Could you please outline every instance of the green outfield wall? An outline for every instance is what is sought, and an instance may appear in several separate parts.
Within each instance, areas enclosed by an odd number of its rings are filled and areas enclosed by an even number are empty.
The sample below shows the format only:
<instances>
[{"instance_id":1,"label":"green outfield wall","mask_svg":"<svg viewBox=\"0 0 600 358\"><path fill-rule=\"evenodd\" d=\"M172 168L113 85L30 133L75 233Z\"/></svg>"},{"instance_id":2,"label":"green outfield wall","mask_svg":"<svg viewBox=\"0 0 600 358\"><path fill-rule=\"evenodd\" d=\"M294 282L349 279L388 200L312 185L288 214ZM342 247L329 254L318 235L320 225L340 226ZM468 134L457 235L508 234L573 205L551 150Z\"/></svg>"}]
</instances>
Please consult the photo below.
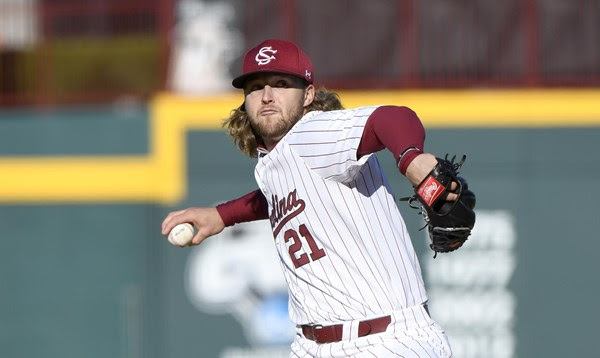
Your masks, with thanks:
<instances>
[{"instance_id":1,"label":"green outfield wall","mask_svg":"<svg viewBox=\"0 0 600 358\"><path fill-rule=\"evenodd\" d=\"M0 111L0 357L121 357L126 358L245 357L286 357L290 332L285 315L285 287L277 269L268 224L238 225L192 249L172 248L160 234L160 223L167 212L190 206L208 206L254 190L253 161L236 151L219 124L242 99L237 93L209 98L181 98L162 94L146 106L99 108L86 107L41 111ZM341 92L343 105L398 104L413 107L427 126L426 150L435 154L466 153L468 158L462 172L477 195L477 225L472 237L459 252L432 258L417 213L400 203L423 268L433 315L447 330L457 357L528 357L600 356L600 350L594 341L600 314L594 303L600 292L595 275L600 268L598 253L600 246L593 225L600 220L596 205L600 200L596 187L600 173L600 90L474 91ZM396 171L390 154L382 151L378 156L399 198L412 190Z\"/></svg>"}]
</instances>

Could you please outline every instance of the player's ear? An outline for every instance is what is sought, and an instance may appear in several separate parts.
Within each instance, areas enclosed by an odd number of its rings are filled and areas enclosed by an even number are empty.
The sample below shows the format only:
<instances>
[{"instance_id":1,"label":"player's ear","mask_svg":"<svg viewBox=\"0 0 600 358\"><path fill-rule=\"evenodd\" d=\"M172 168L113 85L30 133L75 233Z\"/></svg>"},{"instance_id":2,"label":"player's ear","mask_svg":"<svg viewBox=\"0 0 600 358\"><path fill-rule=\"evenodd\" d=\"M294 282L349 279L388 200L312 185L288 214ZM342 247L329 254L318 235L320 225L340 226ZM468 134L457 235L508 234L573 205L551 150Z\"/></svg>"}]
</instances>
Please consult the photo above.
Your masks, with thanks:
<instances>
[{"instance_id":1,"label":"player's ear","mask_svg":"<svg viewBox=\"0 0 600 358\"><path fill-rule=\"evenodd\" d=\"M304 107L310 106L309 105L313 102L315 95L315 87L311 84L306 87L304 94Z\"/></svg>"}]
</instances>

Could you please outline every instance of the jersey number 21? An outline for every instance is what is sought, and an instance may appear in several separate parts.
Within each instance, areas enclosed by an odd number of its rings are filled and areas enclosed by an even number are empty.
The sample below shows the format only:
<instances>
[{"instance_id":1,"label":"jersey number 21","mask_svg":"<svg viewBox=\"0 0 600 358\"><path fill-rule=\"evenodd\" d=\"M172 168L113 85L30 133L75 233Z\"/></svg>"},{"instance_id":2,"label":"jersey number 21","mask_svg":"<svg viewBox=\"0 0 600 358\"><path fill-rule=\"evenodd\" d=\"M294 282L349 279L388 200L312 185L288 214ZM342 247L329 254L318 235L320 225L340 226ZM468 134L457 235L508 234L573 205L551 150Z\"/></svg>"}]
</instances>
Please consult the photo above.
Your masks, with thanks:
<instances>
[{"instance_id":1,"label":"jersey number 21","mask_svg":"<svg viewBox=\"0 0 600 358\"><path fill-rule=\"evenodd\" d=\"M287 230L284 234L284 239L287 244L291 239L292 243L289 247L289 253L295 267L298 268L312 261L318 260L326 255L323 249L319 248L315 242L311 234L303 223L299 228L298 232L296 230L292 229ZM296 255L302 248L302 242L298 234L299 233L304 238L309 246L309 250L307 250L299 256Z\"/></svg>"}]
</instances>

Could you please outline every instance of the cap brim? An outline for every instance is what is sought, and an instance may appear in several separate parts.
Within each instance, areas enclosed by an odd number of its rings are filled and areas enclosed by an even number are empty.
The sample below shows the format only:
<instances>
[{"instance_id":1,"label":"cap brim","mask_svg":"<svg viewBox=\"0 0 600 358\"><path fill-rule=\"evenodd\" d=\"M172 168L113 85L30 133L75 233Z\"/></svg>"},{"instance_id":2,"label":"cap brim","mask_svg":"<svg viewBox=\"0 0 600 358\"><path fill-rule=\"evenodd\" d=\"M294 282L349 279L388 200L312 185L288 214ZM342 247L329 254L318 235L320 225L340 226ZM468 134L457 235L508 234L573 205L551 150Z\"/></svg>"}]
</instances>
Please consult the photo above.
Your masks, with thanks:
<instances>
[{"instance_id":1,"label":"cap brim","mask_svg":"<svg viewBox=\"0 0 600 358\"><path fill-rule=\"evenodd\" d=\"M233 87L240 89L243 89L245 81L246 81L248 77L258 72L254 72L248 74L242 75L234 79L233 79L232 83Z\"/></svg>"},{"instance_id":2,"label":"cap brim","mask_svg":"<svg viewBox=\"0 0 600 358\"><path fill-rule=\"evenodd\" d=\"M237 77L237 78L233 79L232 84L234 88L243 89L245 83L248 78L256 74L263 73L281 74L290 75L297 77L305 81L308 84L312 84L303 77L290 71L285 71L281 70L281 71L274 69L270 69L268 70L251 72Z\"/></svg>"}]
</instances>

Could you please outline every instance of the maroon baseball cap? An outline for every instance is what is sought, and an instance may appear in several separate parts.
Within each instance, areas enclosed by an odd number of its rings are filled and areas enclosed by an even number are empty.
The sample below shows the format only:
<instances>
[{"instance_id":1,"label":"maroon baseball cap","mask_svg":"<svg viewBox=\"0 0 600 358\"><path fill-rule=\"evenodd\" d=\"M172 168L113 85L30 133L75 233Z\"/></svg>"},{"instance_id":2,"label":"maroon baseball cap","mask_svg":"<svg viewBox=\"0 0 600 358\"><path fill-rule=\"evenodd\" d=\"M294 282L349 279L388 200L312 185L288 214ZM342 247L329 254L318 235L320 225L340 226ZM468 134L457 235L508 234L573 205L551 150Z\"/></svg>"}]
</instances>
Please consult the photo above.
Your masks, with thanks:
<instances>
[{"instance_id":1,"label":"maroon baseball cap","mask_svg":"<svg viewBox=\"0 0 600 358\"><path fill-rule=\"evenodd\" d=\"M244 56L242 74L232 81L232 85L237 88L243 88L244 84L248 77L256 73L263 72L283 73L293 75L305 80L310 84L313 84L314 73L312 63L308 56L295 44L288 41L276 39L269 39L261 43L247 52Z\"/></svg>"}]
</instances>

